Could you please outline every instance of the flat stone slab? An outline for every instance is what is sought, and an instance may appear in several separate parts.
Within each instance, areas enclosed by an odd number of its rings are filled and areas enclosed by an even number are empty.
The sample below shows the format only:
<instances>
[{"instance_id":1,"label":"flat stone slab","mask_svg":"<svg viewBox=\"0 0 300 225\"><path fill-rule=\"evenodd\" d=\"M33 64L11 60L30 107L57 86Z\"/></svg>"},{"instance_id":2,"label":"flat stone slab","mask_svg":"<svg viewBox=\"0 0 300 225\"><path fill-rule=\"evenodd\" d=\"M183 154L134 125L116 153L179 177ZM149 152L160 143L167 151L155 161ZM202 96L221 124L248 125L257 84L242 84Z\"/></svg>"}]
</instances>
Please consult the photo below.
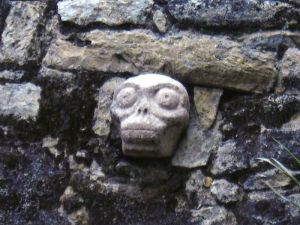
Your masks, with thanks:
<instances>
[{"instance_id":1,"label":"flat stone slab","mask_svg":"<svg viewBox=\"0 0 300 225\"><path fill-rule=\"evenodd\" d=\"M0 85L0 116L12 116L16 119L21 120L27 120L29 119L36 120L39 110L39 101L41 97L41 88L31 83L24 84L10 84Z\"/></svg>"},{"instance_id":2,"label":"flat stone slab","mask_svg":"<svg viewBox=\"0 0 300 225\"><path fill-rule=\"evenodd\" d=\"M7 70L3 70L5 71L0 71L0 79L7 80L20 80L24 75L24 71L17 71Z\"/></svg>"},{"instance_id":3,"label":"flat stone slab","mask_svg":"<svg viewBox=\"0 0 300 225\"><path fill-rule=\"evenodd\" d=\"M194 35L187 32L181 32L175 36L158 37L152 33L144 30L127 31L121 32L102 30L96 30L91 32L81 34L78 38L85 42L90 42L87 46L80 47L73 43L68 41L59 39L52 44L43 62L44 65L53 69L95 71L115 73L129 73L138 74L142 72L159 72L172 75L180 81L197 85L205 85L228 88L259 93L268 91L273 85L274 80L278 73L275 67L275 54L246 48L241 44L231 40L224 36Z\"/></svg>"},{"instance_id":4,"label":"flat stone slab","mask_svg":"<svg viewBox=\"0 0 300 225\"><path fill-rule=\"evenodd\" d=\"M254 27L265 28L282 27L290 24L292 25L299 24L300 18L300 12L299 8L292 4L287 3L287 1L275 0L233 0L214 1L200 0L169 0L167 4L167 8L172 16L180 22L186 22L200 26L207 27Z\"/></svg>"},{"instance_id":5,"label":"flat stone slab","mask_svg":"<svg viewBox=\"0 0 300 225\"><path fill-rule=\"evenodd\" d=\"M0 49L0 62L5 63L16 63L19 65L23 65L31 61L35 61L38 59L39 53L41 47L37 43L37 34L38 26L41 24L46 7L46 3L35 1L30 2L12 2L12 7L5 21L6 25L4 30L2 34L2 45Z\"/></svg>"},{"instance_id":6,"label":"flat stone slab","mask_svg":"<svg viewBox=\"0 0 300 225\"><path fill-rule=\"evenodd\" d=\"M191 117L190 121L189 126L185 135L182 139L172 159L172 165L176 167L189 168L195 168L207 165L209 159L213 151L218 148L221 142L222 136L218 129L218 125L210 130L203 129L200 125L197 116L191 113Z\"/></svg>"},{"instance_id":7,"label":"flat stone slab","mask_svg":"<svg viewBox=\"0 0 300 225\"><path fill-rule=\"evenodd\" d=\"M104 0L64 0L57 3L58 9L58 13L60 16L62 21L67 21L79 25L84 26L89 24L98 22L110 25L137 24L141 24L145 23L147 16L151 11L153 4L153 0L124 0L120 1Z\"/></svg>"}]
</instances>

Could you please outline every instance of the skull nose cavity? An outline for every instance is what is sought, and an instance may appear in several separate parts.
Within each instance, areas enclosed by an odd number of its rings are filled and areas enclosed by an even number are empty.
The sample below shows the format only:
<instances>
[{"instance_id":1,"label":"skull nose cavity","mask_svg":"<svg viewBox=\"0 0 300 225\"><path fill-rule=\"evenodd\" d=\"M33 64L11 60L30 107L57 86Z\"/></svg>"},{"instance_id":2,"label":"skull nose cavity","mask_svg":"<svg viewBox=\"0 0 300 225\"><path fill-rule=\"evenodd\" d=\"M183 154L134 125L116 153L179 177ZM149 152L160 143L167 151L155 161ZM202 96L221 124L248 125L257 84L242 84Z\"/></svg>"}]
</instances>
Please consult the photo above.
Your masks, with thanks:
<instances>
[{"instance_id":1,"label":"skull nose cavity","mask_svg":"<svg viewBox=\"0 0 300 225\"><path fill-rule=\"evenodd\" d=\"M147 114L148 112L148 108L146 107L142 107L144 108L139 108L138 110L138 114L142 114L140 113Z\"/></svg>"}]
</instances>

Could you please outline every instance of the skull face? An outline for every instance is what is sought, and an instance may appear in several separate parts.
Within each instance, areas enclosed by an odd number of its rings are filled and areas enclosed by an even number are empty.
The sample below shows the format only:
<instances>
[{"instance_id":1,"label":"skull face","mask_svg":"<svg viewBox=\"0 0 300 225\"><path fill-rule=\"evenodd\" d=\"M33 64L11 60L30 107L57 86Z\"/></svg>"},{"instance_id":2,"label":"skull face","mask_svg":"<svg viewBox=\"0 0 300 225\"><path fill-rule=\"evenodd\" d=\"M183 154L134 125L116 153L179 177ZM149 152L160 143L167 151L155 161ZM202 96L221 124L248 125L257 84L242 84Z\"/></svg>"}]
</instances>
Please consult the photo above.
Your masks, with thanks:
<instances>
[{"instance_id":1,"label":"skull face","mask_svg":"<svg viewBox=\"0 0 300 225\"><path fill-rule=\"evenodd\" d=\"M163 75L155 74L146 74L134 77L127 80L123 83L119 89L115 91L111 108L111 112L113 119L119 127L122 144L122 148L124 155L136 157L166 157L171 156L176 146L180 136L188 124L189 116L189 98L186 90L182 84L171 78Z\"/></svg>"}]
</instances>

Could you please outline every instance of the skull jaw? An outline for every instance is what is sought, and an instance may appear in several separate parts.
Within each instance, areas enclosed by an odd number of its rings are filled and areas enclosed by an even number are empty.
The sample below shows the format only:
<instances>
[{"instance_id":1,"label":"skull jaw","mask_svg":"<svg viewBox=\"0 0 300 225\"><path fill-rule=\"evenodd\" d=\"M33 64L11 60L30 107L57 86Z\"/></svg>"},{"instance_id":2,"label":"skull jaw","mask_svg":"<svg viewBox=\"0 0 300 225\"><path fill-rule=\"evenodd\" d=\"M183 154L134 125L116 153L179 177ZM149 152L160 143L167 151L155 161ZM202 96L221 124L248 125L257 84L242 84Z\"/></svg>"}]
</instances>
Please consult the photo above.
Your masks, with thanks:
<instances>
[{"instance_id":1,"label":"skull jaw","mask_svg":"<svg viewBox=\"0 0 300 225\"><path fill-rule=\"evenodd\" d=\"M155 145L143 144L142 143L138 144L130 144L122 142L122 150L124 155L132 157L145 158L155 158L159 157L159 146Z\"/></svg>"},{"instance_id":2,"label":"skull jaw","mask_svg":"<svg viewBox=\"0 0 300 225\"><path fill-rule=\"evenodd\" d=\"M123 142L122 145L122 150L124 155L127 156L141 158L162 158L169 157L172 155L173 151L172 149L162 149L160 145L139 144L128 144Z\"/></svg>"}]
</instances>

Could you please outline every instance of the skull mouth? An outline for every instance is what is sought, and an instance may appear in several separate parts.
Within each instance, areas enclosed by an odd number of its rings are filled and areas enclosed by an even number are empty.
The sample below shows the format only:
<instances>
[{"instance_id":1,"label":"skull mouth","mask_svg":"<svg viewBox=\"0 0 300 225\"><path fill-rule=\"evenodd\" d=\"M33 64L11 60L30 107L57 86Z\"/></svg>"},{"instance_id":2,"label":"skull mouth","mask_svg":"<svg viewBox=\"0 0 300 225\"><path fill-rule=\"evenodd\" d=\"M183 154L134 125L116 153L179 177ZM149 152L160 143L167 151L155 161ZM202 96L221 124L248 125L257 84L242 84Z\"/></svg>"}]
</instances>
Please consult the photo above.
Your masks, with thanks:
<instances>
[{"instance_id":1,"label":"skull mouth","mask_svg":"<svg viewBox=\"0 0 300 225\"><path fill-rule=\"evenodd\" d=\"M153 130L135 129L128 129L124 130L121 130L121 137L123 141L127 144L137 145L141 144L146 145L158 145L159 143L159 136L158 132Z\"/></svg>"},{"instance_id":2,"label":"skull mouth","mask_svg":"<svg viewBox=\"0 0 300 225\"><path fill-rule=\"evenodd\" d=\"M159 143L160 143L159 139L159 135L157 131L151 130L131 129L127 129L125 130L121 130L121 135L123 142L123 149L129 154L139 154L140 151L144 152L144 154L157 152L159 149Z\"/></svg>"}]
</instances>

